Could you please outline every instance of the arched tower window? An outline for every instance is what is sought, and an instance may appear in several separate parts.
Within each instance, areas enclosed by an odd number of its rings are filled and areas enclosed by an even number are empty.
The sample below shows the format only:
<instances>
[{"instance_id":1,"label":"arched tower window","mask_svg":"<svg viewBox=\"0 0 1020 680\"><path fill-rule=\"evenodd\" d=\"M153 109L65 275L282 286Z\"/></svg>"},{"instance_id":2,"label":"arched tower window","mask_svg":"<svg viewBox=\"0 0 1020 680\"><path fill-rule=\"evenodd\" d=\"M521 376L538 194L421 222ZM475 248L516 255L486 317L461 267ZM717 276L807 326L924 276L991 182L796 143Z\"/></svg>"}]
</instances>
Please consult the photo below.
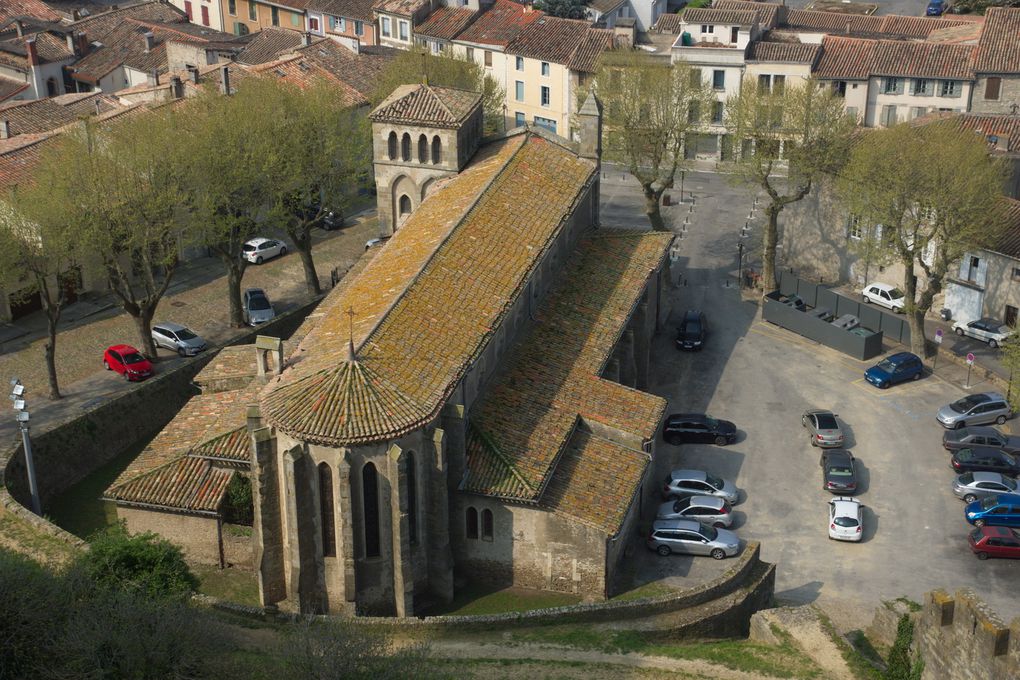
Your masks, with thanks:
<instances>
[{"instance_id":1,"label":"arched tower window","mask_svg":"<svg viewBox=\"0 0 1020 680\"><path fill-rule=\"evenodd\" d=\"M364 527L365 557L378 557L380 553L380 538L378 484L377 472L375 466L371 463L367 463L362 470L363 520Z\"/></svg>"},{"instance_id":2,"label":"arched tower window","mask_svg":"<svg viewBox=\"0 0 1020 680\"><path fill-rule=\"evenodd\" d=\"M391 131L388 138L388 156L389 160L397 160L397 152L398 140L396 132Z\"/></svg>"},{"instance_id":3,"label":"arched tower window","mask_svg":"<svg viewBox=\"0 0 1020 680\"><path fill-rule=\"evenodd\" d=\"M492 511L488 509L484 509L482 513L482 527L481 536L483 540L493 541L493 515Z\"/></svg>"},{"instance_id":4,"label":"arched tower window","mask_svg":"<svg viewBox=\"0 0 1020 680\"><path fill-rule=\"evenodd\" d=\"M410 197L405 194L400 196L399 201L399 216L404 217L410 214L412 209L412 203Z\"/></svg>"},{"instance_id":5,"label":"arched tower window","mask_svg":"<svg viewBox=\"0 0 1020 680\"><path fill-rule=\"evenodd\" d=\"M331 468L324 462L318 465L319 483L320 517L322 536L323 555L327 557L336 557L335 523L334 518L334 500Z\"/></svg>"},{"instance_id":6,"label":"arched tower window","mask_svg":"<svg viewBox=\"0 0 1020 680\"><path fill-rule=\"evenodd\" d=\"M423 164L428 162L429 152L429 144L426 135L420 134L418 141L418 162L423 163Z\"/></svg>"},{"instance_id":7,"label":"arched tower window","mask_svg":"<svg viewBox=\"0 0 1020 680\"><path fill-rule=\"evenodd\" d=\"M468 507L466 513L466 537L469 539L477 539L479 535L478 528L478 515L477 510L473 507Z\"/></svg>"},{"instance_id":8,"label":"arched tower window","mask_svg":"<svg viewBox=\"0 0 1020 680\"><path fill-rule=\"evenodd\" d=\"M417 543L418 535L417 526L418 522L416 466L416 461L413 453L408 453L406 462L407 466L407 473L406 477L408 494L408 513L409 541L412 545Z\"/></svg>"},{"instance_id":9,"label":"arched tower window","mask_svg":"<svg viewBox=\"0 0 1020 680\"><path fill-rule=\"evenodd\" d=\"M439 136L435 135L432 140L431 149L431 160L432 164L440 164L442 161L442 144Z\"/></svg>"},{"instance_id":10,"label":"arched tower window","mask_svg":"<svg viewBox=\"0 0 1020 680\"><path fill-rule=\"evenodd\" d=\"M401 142L401 159L406 162L411 161L411 138L408 133L404 133Z\"/></svg>"}]
</instances>

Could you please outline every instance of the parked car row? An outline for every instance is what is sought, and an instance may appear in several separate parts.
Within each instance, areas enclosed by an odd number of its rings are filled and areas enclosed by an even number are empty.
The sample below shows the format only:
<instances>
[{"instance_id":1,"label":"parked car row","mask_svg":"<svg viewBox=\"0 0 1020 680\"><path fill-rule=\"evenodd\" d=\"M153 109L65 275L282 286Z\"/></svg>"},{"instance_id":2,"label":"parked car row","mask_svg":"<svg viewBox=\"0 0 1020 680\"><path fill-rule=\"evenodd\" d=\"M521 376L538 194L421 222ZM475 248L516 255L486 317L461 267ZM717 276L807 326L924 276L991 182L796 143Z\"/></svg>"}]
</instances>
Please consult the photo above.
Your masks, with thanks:
<instances>
[{"instance_id":1,"label":"parked car row","mask_svg":"<svg viewBox=\"0 0 1020 680\"><path fill-rule=\"evenodd\" d=\"M855 457L849 450L845 449L846 437L836 414L825 409L809 409L801 415L801 424L808 431L810 446L822 449L819 464L821 469L822 489L837 496L828 501L828 535L830 539L857 542L863 538L863 506L858 499L851 497L860 490Z\"/></svg>"},{"instance_id":2,"label":"parked car row","mask_svg":"<svg viewBox=\"0 0 1020 680\"><path fill-rule=\"evenodd\" d=\"M740 551L740 541L736 534L729 530L733 522L732 505L739 501L739 491L733 483L701 470L680 469L671 471L664 481L662 491L664 502L659 507L656 519L646 540L647 547L663 556L675 554L707 555L717 559L734 556Z\"/></svg>"}]
</instances>

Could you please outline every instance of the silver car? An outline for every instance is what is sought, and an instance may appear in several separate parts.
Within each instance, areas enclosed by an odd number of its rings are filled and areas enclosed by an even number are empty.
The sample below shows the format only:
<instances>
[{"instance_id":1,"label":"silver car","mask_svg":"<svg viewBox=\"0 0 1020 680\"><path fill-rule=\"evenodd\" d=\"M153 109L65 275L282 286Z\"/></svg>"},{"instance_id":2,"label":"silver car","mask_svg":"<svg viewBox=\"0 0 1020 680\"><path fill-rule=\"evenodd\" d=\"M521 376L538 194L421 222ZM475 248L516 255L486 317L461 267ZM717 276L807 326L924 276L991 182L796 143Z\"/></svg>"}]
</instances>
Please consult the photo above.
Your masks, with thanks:
<instances>
[{"instance_id":1,"label":"silver car","mask_svg":"<svg viewBox=\"0 0 1020 680\"><path fill-rule=\"evenodd\" d=\"M667 502L660 505L656 518L661 520L672 519L685 519L694 520L718 528L727 528L732 525L733 517L730 506L726 501L719 497L703 496L695 496Z\"/></svg>"},{"instance_id":2,"label":"silver car","mask_svg":"<svg viewBox=\"0 0 1020 680\"><path fill-rule=\"evenodd\" d=\"M953 325L953 329L959 336L966 336L986 342L990 348L996 348L1009 339L1014 335L1014 330L1000 321L992 318L986 317L966 323L958 321Z\"/></svg>"},{"instance_id":3,"label":"silver car","mask_svg":"<svg viewBox=\"0 0 1020 680\"><path fill-rule=\"evenodd\" d=\"M673 519L675 520L656 520L646 541L648 548L663 556L667 556L673 553L699 555L707 555L719 560L736 555L740 549L740 542L736 534L725 529L719 529L701 524L695 521Z\"/></svg>"},{"instance_id":4,"label":"silver car","mask_svg":"<svg viewBox=\"0 0 1020 680\"><path fill-rule=\"evenodd\" d=\"M207 342L185 326L170 322L155 324L150 331L154 344L158 347L162 347L176 352L181 356L193 356L207 349Z\"/></svg>"},{"instance_id":5,"label":"silver car","mask_svg":"<svg viewBox=\"0 0 1020 680\"><path fill-rule=\"evenodd\" d=\"M243 298L243 313L245 322L249 325L253 326L270 321L275 317L275 312L267 296L263 290L259 288L252 288L245 290Z\"/></svg>"},{"instance_id":6,"label":"silver car","mask_svg":"<svg viewBox=\"0 0 1020 680\"><path fill-rule=\"evenodd\" d=\"M1013 479L994 472L968 472L960 475L953 481L952 488L954 495L968 503L990 496L1017 493L1017 482Z\"/></svg>"},{"instance_id":7,"label":"silver car","mask_svg":"<svg viewBox=\"0 0 1020 680\"><path fill-rule=\"evenodd\" d=\"M1011 407L1005 397L998 393L988 392L969 395L939 409L937 419L942 426L948 429L956 429L971 425L977 425L994 423L1002 424L1013 415Z\"/></svg>"},{"instance_id":8,"label":"silver car","mask_svg":"<svg viewBox=\"0 0 1020 680\"><path fill-rule=\"evenodd\" d=\"M808 429L811 446L829 448L839 448L843 446L844 436L835 414L826 410L811 409L802 415L802 426Z\"/></svg>"},{"instance_id":9,"label":"silver car","mask_svg":"<svg viewBox=\"0 0 1020 680\"><path fill-rule=\"evenodd\" d=\"M739 500L739 492L733 483L700 470L680 469L682 470L674 470L666 477L662 491L665 500L690 496L710 496L722 498L733 505Z\"/></svg>"}]
</instances>

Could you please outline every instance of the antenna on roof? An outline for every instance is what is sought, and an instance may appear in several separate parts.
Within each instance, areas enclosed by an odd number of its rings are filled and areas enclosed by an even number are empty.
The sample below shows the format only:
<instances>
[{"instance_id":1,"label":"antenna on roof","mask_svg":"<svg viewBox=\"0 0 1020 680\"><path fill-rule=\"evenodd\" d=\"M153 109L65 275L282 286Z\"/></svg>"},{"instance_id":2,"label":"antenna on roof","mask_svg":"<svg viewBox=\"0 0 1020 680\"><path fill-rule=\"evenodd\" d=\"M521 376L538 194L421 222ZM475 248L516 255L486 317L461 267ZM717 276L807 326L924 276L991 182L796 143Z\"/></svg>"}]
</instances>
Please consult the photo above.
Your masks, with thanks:
<instances>
[{"instance_id":1,"label":"antenna on roof","mask_svg":"<svg viewBox=\"0 0 1020 680\"><path fill-rule=\"evenodd\" d=\"M353 363L357 361L353 340L353 321L355 313L352 305L347 311L349 318L349 342L347 352L347 357L346 361L349 363Z\"/></svg>"}]
</instances>

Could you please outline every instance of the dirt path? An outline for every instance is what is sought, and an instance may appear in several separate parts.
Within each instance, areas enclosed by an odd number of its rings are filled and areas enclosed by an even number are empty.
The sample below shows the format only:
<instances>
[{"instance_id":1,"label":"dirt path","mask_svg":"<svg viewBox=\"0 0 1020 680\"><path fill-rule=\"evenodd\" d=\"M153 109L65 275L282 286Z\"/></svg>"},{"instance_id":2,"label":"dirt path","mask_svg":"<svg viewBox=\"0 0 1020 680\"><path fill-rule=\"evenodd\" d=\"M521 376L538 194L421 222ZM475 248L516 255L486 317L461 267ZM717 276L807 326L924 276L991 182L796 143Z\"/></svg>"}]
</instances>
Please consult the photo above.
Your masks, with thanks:
<instances>
[{"instance_id":1,"label":"dirt path","mask_svg":"<svg viewBox=\"0 0 1020 680\"><path fill-rule=\"evenodd\" d=\"M848 667L840 649L820 620L818 611L811 606L782 607L761 612L767 620L788 632L795 642L823 671L831 680L855 680L855 675Z\"/></svg>"}]
</instances>

